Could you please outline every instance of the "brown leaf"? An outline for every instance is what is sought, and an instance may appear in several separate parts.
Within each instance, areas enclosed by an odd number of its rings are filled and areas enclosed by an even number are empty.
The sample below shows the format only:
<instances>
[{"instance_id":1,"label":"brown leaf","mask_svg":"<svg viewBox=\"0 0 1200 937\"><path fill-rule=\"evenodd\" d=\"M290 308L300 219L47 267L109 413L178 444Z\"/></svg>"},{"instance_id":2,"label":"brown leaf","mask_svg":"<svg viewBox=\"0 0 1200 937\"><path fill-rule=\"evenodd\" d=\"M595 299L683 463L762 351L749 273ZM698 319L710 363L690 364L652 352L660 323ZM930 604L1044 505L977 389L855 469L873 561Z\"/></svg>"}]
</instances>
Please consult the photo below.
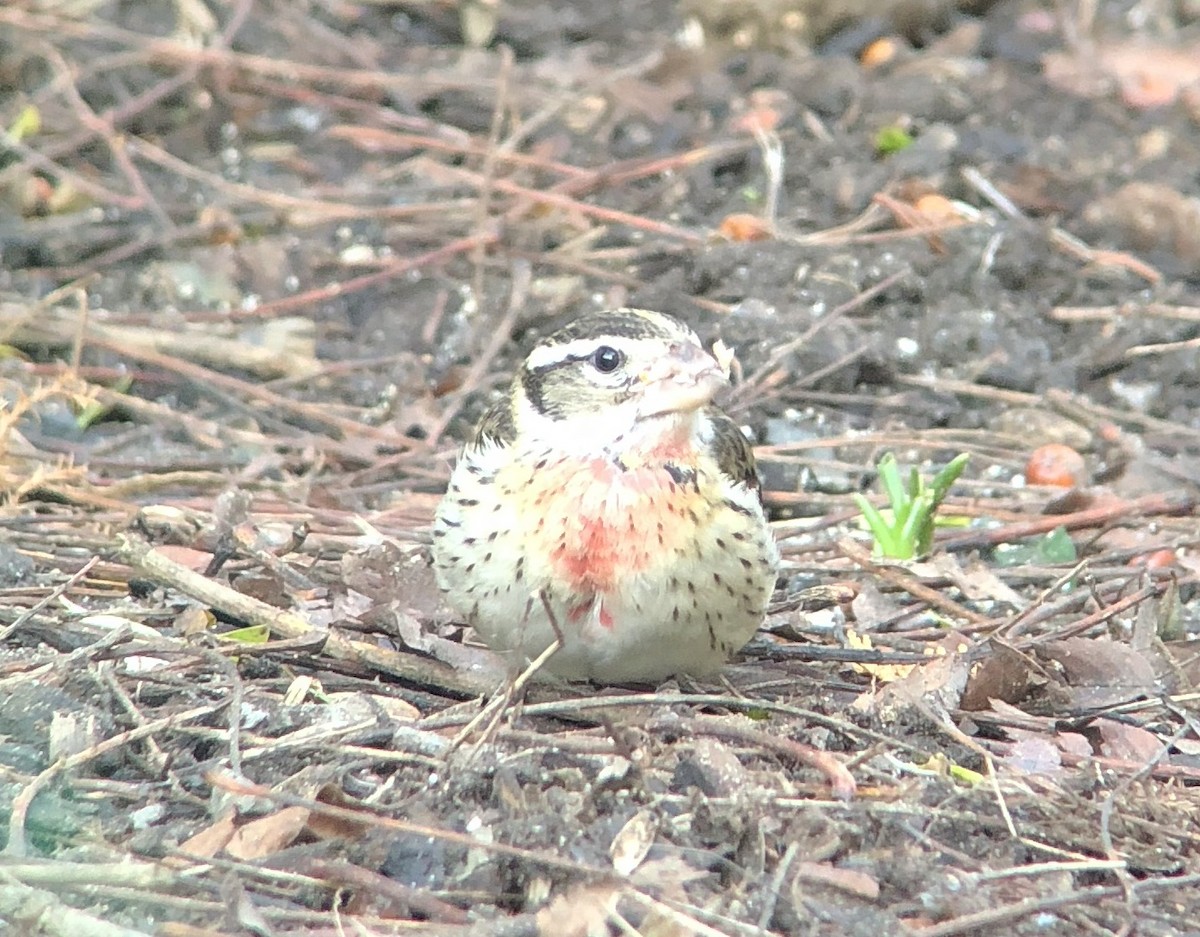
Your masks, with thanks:
<instances>
[{"instance_id":1,"label":"brown leaf","mask_svg":"<svg viewBox=\"0 0 1200 937\"><path fill-rule=\"evenodd\" d=\"M1047 738L1030 737L1018 741L1000 761L1001 765L1009 770L1022 775L1038 775L1059 774L1063 768L1059 748Z\"/></svg>"},{"instance_id":2,"label":"brown leaf","mask_svg":"<svg viewBox=\"0 0 1200 937\"><path fill-rule=\"evenodd\" d=\"M1034 686L1045 684L1045 679L1029 657L1006 645L994 643L989 654L972 668L959 707L967 711L983 711L991 708L994 701L1016 704L1026 698Z\"/></svg>"},{"instance_id":3,"label":"brown leaf","mask_svg":"<svg viewBox=\"0 0 1200 937\"><path fill-rule=\"evenodd\" d=\"M538 932L543 937L609 937L608 919L611 911L615 909L619 891L609 884L575 888L554 898L548 906L537 913L536 917Z\"/></svg>"},{"instance_id":4,"label":"brown leaf","mask_svg":"<svg viewBox=\"0 0 1200 937\"><path fill-rule=\"evenodd\" d=\"M235 858L244 860L259 859L272 855L280 849L291 844L304 829L309 820L310 812L306 807L285 807L276 812L250 822L239 828L226 847L226 853Z\"/></svg>"},{"instance_id":5,"label":"brown leaf","mask_svg":"<svg viewBox=\"0 0 1200 937\"><path fill-rule=\"evenodd\" d=\"M801 861L796 864L795 877L793 881L793 891L799 889L803 885L819 884L828 886L857 897L872 901L878 898L880 889L878 880L864 872L852 869L840 868L831 864L806 861ZM797 902L797 906L802 906L802 902Z\"/></svg>"},{"instance_id":6,"label":"brown leaf","mask_svg":"<svg viewBox=\"0 0 1200 937\"><path fill-rule=\"evenodd\" d=\"M224 812L208 826L180 844L179 851L202 857L212 857L222 850L233 837L236 832L236 811L229 809Z\"/></svg>"},{"instance_id":7,"label":"brown leaf","mask_svg":"<svg viewBox=\"0 0 1200 937\"><path fill-rule=\"evenodd\" d=\"M1101 738L1100 750L1103 755L1112 758L1144 765L1151 763L1162 756L1163 743L1155 734L1145 729L1110 719L1103 718L1095 721L1094 725L1099 729Z\"/></svg>"},{"instance_id":8,"label":"brown leaf","mask_svg":"<svg viewBox=\"0 0 1200 937\"><path fill-rule=\"evenodd\" d=\"M306 831L318 839L338 839L355 840L360 838L372 827L369 819L364 813L364 821L359 821L341 816L335 816L316 810L307 820ZM349 796L334 784L328 784L321 788L315 798L318 802L331 806L353 810L361 809L361 804Z\"/></svg>"},{"instance_id":9,"label":"brown leaf","mask_svg":"<svg viewBox=\"0 0 1200 937\"><path fill-rule=\"evenodd\" d=\"M1037 647L1035 653L1039 658L1054 665L1065 686L1071 690L1071 705L1075 708L1092 708L1108 706L1130 701L1154 692L1156 687L1154 668L1145 656L1126 645L1101 639L1069 638Z\"/></svg>"}]
</instances>

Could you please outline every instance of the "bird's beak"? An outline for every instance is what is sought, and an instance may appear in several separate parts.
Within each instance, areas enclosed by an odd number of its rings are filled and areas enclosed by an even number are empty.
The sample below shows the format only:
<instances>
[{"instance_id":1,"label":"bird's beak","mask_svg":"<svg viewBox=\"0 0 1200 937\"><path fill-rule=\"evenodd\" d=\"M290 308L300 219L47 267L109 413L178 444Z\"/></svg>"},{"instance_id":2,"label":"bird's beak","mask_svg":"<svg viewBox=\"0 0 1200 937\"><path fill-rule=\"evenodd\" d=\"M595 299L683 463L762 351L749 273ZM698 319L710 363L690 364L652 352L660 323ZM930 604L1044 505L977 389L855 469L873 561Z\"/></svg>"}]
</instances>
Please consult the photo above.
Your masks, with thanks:
<instances>
[{"instance_id":1,"label":"bird's beak","mask_svg":"<svg viewBox=\"0 0 1200 937\"><path fill-rule=\"evenodd\" d=\"M645 418L664 414L691 412L709 404L720 390L728 385L728 378L715 359L694 343L673 343L668 352L637 376L644 389L639 414Z\"/></svg>"}]
</instances>

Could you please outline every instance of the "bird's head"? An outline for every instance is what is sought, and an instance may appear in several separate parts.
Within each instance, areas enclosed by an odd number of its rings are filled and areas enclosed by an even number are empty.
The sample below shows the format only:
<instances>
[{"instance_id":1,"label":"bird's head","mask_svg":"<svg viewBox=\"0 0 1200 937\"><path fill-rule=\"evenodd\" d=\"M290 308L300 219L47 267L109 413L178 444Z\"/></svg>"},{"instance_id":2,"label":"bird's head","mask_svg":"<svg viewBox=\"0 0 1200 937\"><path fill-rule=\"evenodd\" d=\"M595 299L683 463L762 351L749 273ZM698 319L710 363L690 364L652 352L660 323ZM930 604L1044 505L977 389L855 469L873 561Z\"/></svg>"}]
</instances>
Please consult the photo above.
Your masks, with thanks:
<instances>
[{"instance_id":1,"label":"bird's head","mask_svg":"<svg viewBox=\"0 0 1200 937\"><path fill-rule=\"evenodd\" d=\"M627 308L585 315L537 343L512 382L513 418L518 434L526 440L581 454L647 452L688 444L700 430L704 409L729 381L714 357L705 351L695 333L676 319L656 312Z\"/></svg>"}]
</instances>

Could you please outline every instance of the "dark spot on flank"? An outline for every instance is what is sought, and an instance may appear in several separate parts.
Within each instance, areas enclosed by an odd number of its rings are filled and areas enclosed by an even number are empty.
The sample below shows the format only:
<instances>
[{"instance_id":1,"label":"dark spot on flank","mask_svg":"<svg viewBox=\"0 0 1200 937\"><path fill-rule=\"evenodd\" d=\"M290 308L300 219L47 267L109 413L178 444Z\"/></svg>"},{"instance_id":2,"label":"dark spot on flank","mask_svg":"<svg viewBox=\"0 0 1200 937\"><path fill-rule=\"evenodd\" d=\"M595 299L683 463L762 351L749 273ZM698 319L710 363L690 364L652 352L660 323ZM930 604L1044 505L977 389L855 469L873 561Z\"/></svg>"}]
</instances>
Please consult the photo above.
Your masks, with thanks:
<instances>
[{"instance_id":1,"label":"dark spot on flank","mask_svg":"<svg viewBox=\"0 0 1200 937\"><path fill-rule=\"evenodd\" d=\"M695 482L696 478L696 473L694 469L686 468L671 462L666 462L663 467L674 483L681 484L687 484ZM675 490L673 484L671 490Z\"/></svg>"},{"instance_id":2,"label":"dark spot on flank","mask_svg":"<svg viewBox=\"0 0 1200 937\"><path fill-rule=\"evenodd\" d=\"M457 504L464 507L470 507L477 506L479 503L478 499L468 498L462 498L457 501Z\"/></svg>"},{"instance_id":3,"label":"dark spot on flank","mask_svg":"<svg viewBox=\"0 0 1200 937\"><path fill-rule=\"evenodd\" d=\"M494 542L498 536L499 531L493 531L488 535L487 540L489 542Z\"/></svg>"}]
</instances>

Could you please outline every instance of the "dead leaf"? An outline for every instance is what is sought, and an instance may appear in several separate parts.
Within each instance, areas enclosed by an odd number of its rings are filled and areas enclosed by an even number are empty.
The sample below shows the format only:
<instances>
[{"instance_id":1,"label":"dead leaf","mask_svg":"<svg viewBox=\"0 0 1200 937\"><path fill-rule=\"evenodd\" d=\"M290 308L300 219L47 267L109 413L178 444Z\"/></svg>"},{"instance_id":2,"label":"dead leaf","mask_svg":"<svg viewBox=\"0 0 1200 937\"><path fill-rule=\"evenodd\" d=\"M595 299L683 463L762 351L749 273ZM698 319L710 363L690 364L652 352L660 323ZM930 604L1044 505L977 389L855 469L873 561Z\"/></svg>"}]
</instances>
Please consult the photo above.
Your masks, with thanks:
<instances>
[{"instance_id":1,"label":"dead leaf","mask_svg":"<svg viewBox=\"0 0 1200 937\"><path fill-rule=\"evenodd\" d=\"M609 850L610 859L616 872L623 876L628 876L642 863L654 842L658 828L658 820L650 810L642 810L632 817L615 836Z\"/></svg>"},{"instance_id":2,"label":"dead leaf","mask_svg":"<svg viewBox=\"0 0 1200 937\"><path fill-rule=\"evenodd\" d=\"M1004 644L993 642L987 656L975 664L971 670L959 707L967 711L983 711L991 708L996 700L1015 705L1025 699L1034 687L1044 685L1047 679L1031 658Z\"/></svg>"},{"instance_id":3,"label":"dead leaf","mask_svg":"<svg viewBox=\"0 0 1200 937\"><path fill-rule=\"evenodd\" d=\"M852 869L840 868L829 863L802 861L796 863L795 877L792 885L794 893L801 885L819 884L828 886L863 899L873 901L879 897L880 887L878 880L864 872ZM802 902L798 901L796 906L802 906Z\"/></svg>"},{"instance_id":4,"label":"dead leaf","mask_svg":"<svg viewBox=\"0 0 1200 937\"><path fill-rule=\"evenodd\" d=\"M307 825L311 811L301 807L285 807L273 813L250 822L239 828L225 848L226 853L235 859L248 860L264 858L293 843Z\"/></svg>"},{"instance_id":5,"label":"dead leaf","mask_svg":"<svg viewBox=\"0 0 1200 937\"><path fill-rule=\"evenodd\" d=\"M188 855L209 858L218 854L233 837L236 832L236 811L230 809L225 811L208 826L180 844L179 851ZM176 861L169 857L165 861L173 865ZM190 858L186 863L191 864Z\"/></svg>"},{"instance_id":6,"label":"dead leaf","mask_svg":"<svg viewBox=\"0 0 1200 937\"><path fill-rule=\"evenodd\" d=\"M1101 234L1121 247L1144 252L1156 250L1171 253L1190 268L1200 264L1200 200L1186 195L1165 183L1147 182L1131 182L1112 193L1099 198L1087 207L1083 215L1084 220Z\"/></svg>"},{"instance_id":7,"label":"dead leaf","mask_svg":"<svg viewBox=\"0 0 1200 937\"><path fill-rule=\"evenodd\" d=\"M938 710L951 710L959 708L963 691L967 682L971 664L965 654L951 654L935 658L927 663L913 666L911 672L901 679L887 685L880 691L876 706L904 708L915 705L929 705Z\"/></svg>"},{"instance_id":8,"label":"dead leaf","mask_svg":"<svg viewBox=\"0 0 1200 937\"><path fill-rule=\"evenodd\" d=\"M1120 90L1123 100L1132 107L1156 107L1168 105L1185 89L1200 83L1200 47L1182 48L1161 43L1120 41L1090 45L1087 53L1072 50L1052 52L1043 57L1044 74L1049 83L1067 92L1086 97L1094 97L1107 94L1114 86Z\"/></svg>"},{"instance_id":9,"label":"dead leaf","mask_svg":"<svg viewBox=\"0 0 1200 937\"><path fill-rule=\"evenodd\" d=\"M973 557L965 568L961 566L959 557L950 553L940 553L934 555L927 564L952 581L965 597L973 601L989 600L1002 602L1017 610L1022 610L1028 602L1018 593L999 578L990 566L977 557Z\"/></svg>"},{"instance_id":10,"label":"dead leaf","mask_svg":"<svg viewBox=\"0 0 1200 937\"><path fill-rule=\"evenodd\" d=\"M544 937L607 937L610 933L607 923L611 913L615 910L620 891L612 885L595 885L575 888L553 899L550 904L536 914L538 933Z\"/></svg>"},{"instance_id":11,"label":"dead leaf","mask_svg":"<svg viewBox=\"0 0 1200 937\"><path fill-rule=\"evenodd\" d=\"M1141 765L1150 764L1163 755L1163 742L1153 733L1140 727L1123 723L1113 719L1101 718L1092 723L1099 730L1101 738L1100 751L1104 756Z\"/></svg>"},{"instance_id":12,"label":"dead leaf","mask_svg":"<svg viewBox=\"0 0 1200 937\"><path fill-rule=\"evenodd\" d=\"M342 816L336 816L319 811L313 813L307 820L306 831L316 838L325 840L332 839L358 840L371 828L370 818L365 814L362 822ZM334 784L328 784L318 792L315 799L320 803L349 810L361 810L361 804Z\"/></svg>"},{"instance_id":13,"label":"dead leaf","mask_svg":"<svg viewBox=\"0 0 1200 937\"><path fill-rule=\"evenodd\" d=\"M1129 646L1106 640L1082 638L1069 638L1036 647L1034 654L1054 666L1062 682L1070 691L1070 706L1075 709L1091 709L1124 703L1156 692L1155 670L1149 660Z\"/></svg>"},{"instance_id":14,"label":"dead leaf","mask_svg":"<svg viewBox=\"0 0 1200 937\"><path fill-rule=\"evenodd\" d=\"M1059 748L1047 738L1029 737L1016 742L998 763L1003 767L1020 775L1048 775L1062 773L1062 762Z\"/></svg>"}]
</instances>

